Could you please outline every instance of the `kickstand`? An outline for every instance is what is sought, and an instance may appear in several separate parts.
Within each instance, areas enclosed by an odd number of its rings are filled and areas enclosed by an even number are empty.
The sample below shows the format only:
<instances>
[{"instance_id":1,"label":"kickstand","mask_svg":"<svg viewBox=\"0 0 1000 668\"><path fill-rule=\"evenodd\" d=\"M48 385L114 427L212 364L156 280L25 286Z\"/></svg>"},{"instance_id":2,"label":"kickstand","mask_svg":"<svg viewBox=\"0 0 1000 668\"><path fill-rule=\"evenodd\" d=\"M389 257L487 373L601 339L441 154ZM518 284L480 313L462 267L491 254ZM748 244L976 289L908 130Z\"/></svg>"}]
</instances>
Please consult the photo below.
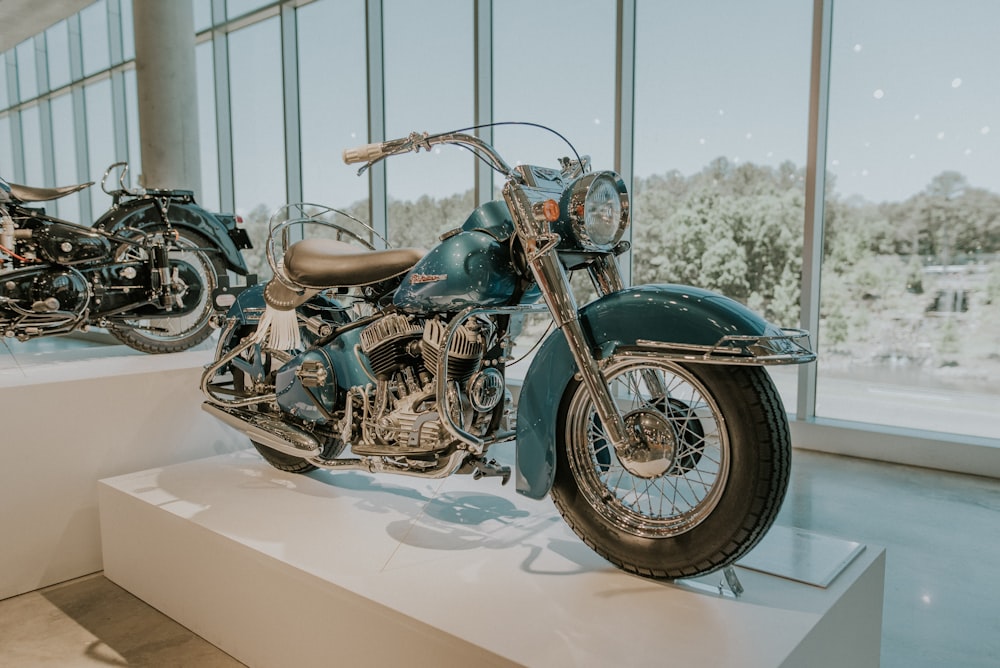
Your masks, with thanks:
<instances>
[{"instance_id":1,"label":"kickstand","mask_svg":"<svg viewBox=\"0 0 1000 668\"><path fill-rule=\"evenodd\" d=\"M738 578L733 566L726 566L723 570L724 580L719 583L718 588L720 595L724 595L725 589L728 589L735 598L739 598L743 593L744 589Z\"/></svg>"},{"instance_id":2,"label":"kickstand","mask_svg":"<svg viewBox=\"0 0 1000 668\"><path fill-rule=\"evenodd\" d=\"M723 597L738 598L745 592L733 566L726 566L721 570L722 578L716 586L706 580L721 571L715 571L705 576L702 576L703 580L695 579L679 579L674 582L704 593L711 593Z\"/></svg>"}]
</instances>

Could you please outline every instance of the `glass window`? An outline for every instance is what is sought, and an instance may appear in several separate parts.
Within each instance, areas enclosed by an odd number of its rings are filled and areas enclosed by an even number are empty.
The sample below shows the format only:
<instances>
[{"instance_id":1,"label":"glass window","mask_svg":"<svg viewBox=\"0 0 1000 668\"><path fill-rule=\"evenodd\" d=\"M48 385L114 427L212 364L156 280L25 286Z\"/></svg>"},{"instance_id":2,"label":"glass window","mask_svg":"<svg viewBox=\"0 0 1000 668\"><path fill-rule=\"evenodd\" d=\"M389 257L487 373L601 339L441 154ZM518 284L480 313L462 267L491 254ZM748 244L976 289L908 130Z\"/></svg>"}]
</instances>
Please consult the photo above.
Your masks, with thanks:
<instances>
[{"instance_id":1,"label":"glass window","mask_svg":"<svg viewBox=\"0 0 1000 668\"><path fill-rule=\"evenodd\" d=\"M139 185L138 176L142 166L137 89L136 74L135 69L129 69L124 74L124 78L126 113L126 126L128 153L127 160L130 165L130 175L133 181L133 185ZM127 156L118 156L124 160Z\"/></svg>"},{"instance_id":2,"label":"glass window","mask_svg":"<svg viewBox=\"0 0 1000 668\"><path fill-rule=\"evenodd\" d=\"M112 113L111 82L106 78L85 87L84 92L86 114L89 180L99 183L107 167L115 162L114 139ZM111 206L111 199L98 187L90 188L92 219L80 221L89 224Z\"/></svg>"},{"instance_id":3,"label":"glass window","mask_svg":"<svg viewBox=\"0 0 1000 668\"><path fill-rule=\"evenodd\" d=\"M21 101L29 100L37 96L39 92L36 65L34 37L17 45L16 52L19 96Z\"/></svg>"},{"instance_id":4,"label":"glass window","mask_svg":"<svg viewBox=\"0 0 1000 668\"><path fill-rule=\"evenodd\" d=\"M343 149L368 142L367 105L367 75L364 67L331 67L331 64L363 62L365 57L365 4L363 0L322 0L298 9L299 90L303 200L343 209L356 208L351 213L363 220L367 219L368 178L357 176L355 167L344 165L341 159Z\"/></svg>"},{"instance_id":5,"label":"glass window","mask_svg":"<svg viewBox=\"0 0 1000 668\"><path fill-rule=\"evenodd\" d=\"M4 115L0 117L0 176L8 180L13 180L14 176L13 161L13 151L11 143L10 126L10 119L8 115Z\"/></svg>"},{"instance_id":6,"label":"glass window","mask_svg":"<svg viewBox=\"0 0 1000 668\"><path fill-rule=\"evenodd\" d=\"M8 86L7 67L7 57L6 53L0 53L0 108L7 109L10 105Z\"/></svg>"},{"instance_id":7,"label":"glass window","mask_svg":"<svg viewBox=\"0 0 1000 668\"><path fill-rule=\"evenodd\" d=\"M493 4L493 117L498 122L524 121L541 124L563 135L580 155L590 155L595 169L613 169L615 79L614 75L616 10L614 0L560 0L541 2L526 0L496 0ZM557 167L559 158L571 155L572 151L565 141L544 129L521 126L501 126L494 129L494 144L510 165L522 163ZM551 319L546 316L530 315L525 318L522 333L517 337L515 358L525 356L548 330ZM572 281L578 301L582 303L594 297L589 279L579 276ZM512 365L509 372L515 377L526 372L527 362ZM585 62L586 66L564 66L566 60ZM583 51L581 59L569 55L577 46ZM494 185L499 188L503 180L498 174ZM525 47L540 44L540 49Z\"/></svg>"},{"instance_id":8,"label":"glass window","mask_svg":"<svg viewBox=\"0 0 1000 668\"><path fill-rule=\"evenodd\" d=\"M196 33L212 27L211 6L211 2L204 0L192 0L194 13L194 24Z\"/></svg>"},{"instance_id":9,"label":"glass window","mask_svg":"<svg viewBox=\"0 0 1000 668\"><path fill-rule=\"evenodd\" d=\"M41 146L41 131L39 107L34 104L20 111L21 128L24 151L24 162L25 172L24 179L25 185L40 187L50 185L45 182Z\"/></svg>"},{"instance_id":10,"label":"glass window","mask_svg":"<svg viewBox=\"0 0 1000 668\"><path fill-rule=\"evenodd\" d=\"M262 253L267 233L268 217L277 207L286 203L283 104L279 18L274 17L230 34L228 39L230 70L230 90L233 150L233 175L236 212L243 216L256 249ZM264 277L270 272L260 257L248 259L252 270Z\"/></svg>"},{"instance_id":11,"label":"glass window","mask_svg":"<svg viewBox=\"0 0 1000 668\"><path fill-rule=\"evenodd\" d=\"M63 186L76 184L80 182L77 172L75 137L75 126L71 94L64 94L51 99L50 110L52 119L55 177L56 185ZM61 218L75 222L80 219L79 193L74 194L55 201L57 214Z\"/></svg>"},{"instance_id":12,"label":"glass window","mask_svg":"<svg viewBox=\"0 0 1000 668\"><path fill-rule=\"evenodd\" d=\"M494 117L497 122L526 121L542 124L564 135L581 155L590 155L595 169L613 169L614 144L615 56L616 3L612 0L561 0L542 2L530 0L498 0L493 3L494 87ZM521 163L556 166L558 158L572 154L565 142L552 134L540 129L516 126L495 128L495 144L510 165ZM582 62L585 66L559 64L567 60ZM525 47L540 44L540 49ZM579 58L573 53L580 48Z\"/></svg>"},{"instance_id":13,"label":"glass window","mask_svg":"<svg viewBox=\"0 0 1000 668\"><path fill-rule=\"evenodd\" d=\"M199 202L206 208L213 210L220 210L218 149L217 138L213 44L209 41L196 46L197 92L199 108L199 136L201 163L201 179L202 191L196 194Z\"/></svg>"},{"instance_id":14,"label":"glass window","mask_svg":"<svg viewBox=\"0 0 1000 668\"><path fill-rule=\"evenodd\" d=\"M413 131L440 132L472 125L474 104L473 39L473 5L463 0L437 0L425 3L390 0L384 3L384 34L386 133L389 139L405 136ZM473 208L474 158L468 152L456 147L435 147L431 152L402 156L387 162L387 186L389 199L388 228L390 244L395 247L426 246L440 233L461 224Z\"/></svg>"},{"instance_id":15,"label":"glass window","mask_svg":"<svg viewBox=\"0 0 1000 668\"><path fill-rule=\"evenodd\" d=\"M226 0L226 13L228 18L234 18L243 15L270 3L273 0Z\"/></svg>"},{"instance_id":16,"label":"glass window","mask_svg":"<svg viewBox=\"0 0 1000 668\"><path fill-rule=\"evenodd\" d=\"M994 438L1000 433L1000 261L1000 191L995 180L1000 159L1000 90L995 71L1000 52L993 28L1000 19L1000 5L984 0L962 3L960 7L936 3L870 3L859 0L837 0L834 13L828 143L828 178L822 282L817 416Z\"/></svg>"},{"instance_id":17,"label":"glass window","mask_svg":"<svg viewBox=\"0 0 1000 668\"><path fill-rule=\"evenodd\" d=\"M45 31L49 84L50 90L55 90L71 82L68 29L67 21L61 21Z\"/></svg>"},{"instance_id":18,"label":"glass window","mask_svg":"<svg viewBox=\"0 0 1000 668\"><path fill-rule=\"evenodd\" d=\"M132 7L132 0L121 0L121 21L123 61L128 61L135 58L134 21Z\"/></svg>"},{"instance_id":19,"label":"glass window","mask_svg":"<svg viewBox=\"0 0 1000 668\"><path fill-rule=\"evenodd\" d=\"M800 319L800 289L803 241L805 163L806 159L811 21L811 3L783 0L749 3L715 0L699 3L664 3L642 0L637 5L634 144L633 283L675 282L714 290L740 301L781 326L795 327ZM797 368L770 368L788 410L794 410L797 393Z\"/></svg>"},{"instance_id":20,"label":"glass window","mask_svg":"<svg viewBox=\"0 0 1000 668\"><path fill-rule=\"evenodd\" d=\"M83 49L83 67L85 76L106 69L110 66L110 59L108 23L106 0L99 0L80 12L81 34Z\"/></svg>"}]
</instances>

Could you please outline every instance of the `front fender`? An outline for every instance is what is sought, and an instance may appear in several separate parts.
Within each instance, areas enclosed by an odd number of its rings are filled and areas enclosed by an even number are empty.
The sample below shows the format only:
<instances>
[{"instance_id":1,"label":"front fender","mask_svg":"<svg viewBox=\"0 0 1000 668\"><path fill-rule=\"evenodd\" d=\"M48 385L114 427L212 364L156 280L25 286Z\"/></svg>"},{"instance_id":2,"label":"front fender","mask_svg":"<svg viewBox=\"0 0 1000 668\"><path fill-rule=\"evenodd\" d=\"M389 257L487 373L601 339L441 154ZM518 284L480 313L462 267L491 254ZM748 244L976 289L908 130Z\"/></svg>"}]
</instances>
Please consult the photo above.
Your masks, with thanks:
<instances>
[{"instance_id":1,"label":"front fender","mask_svg":"<svg viewBox=\"0 0 1000 668\"><path fill-rule=\"evenodd\" d=\"M726 336L778 336L783 331L735 300L703 289L679 285L642 285L607 295L583 307L578 314L582 328L597 359L605 359L622 347L634 346L641 340L690 346L714 346ZM520 392L516 425L516 487L518 492L532 498L542 498L548 493L555 475L556 457L556 433L560 405L567 387L576 371L576 366L562 331L557 329L542 345L529 368Z\"/></svg>"},{"instance_id":2,"label":"front fender","mask_svg":"<svg viewBox=\"0 0 1000 668\"><path fill-rule=\"evenodd\" d=\"M239 274L245 276L249 273L245 260L225 225L218 217L193 202L175 202L170 203L167 212L167 218L171 226L189 229L206 237L219 251L230 269ZM166 224L155 201L149 199L136 199L123 203L100 218L94 225L110 233L117 233L128 227L143 229Z\"/></svg>"}]
</instances>

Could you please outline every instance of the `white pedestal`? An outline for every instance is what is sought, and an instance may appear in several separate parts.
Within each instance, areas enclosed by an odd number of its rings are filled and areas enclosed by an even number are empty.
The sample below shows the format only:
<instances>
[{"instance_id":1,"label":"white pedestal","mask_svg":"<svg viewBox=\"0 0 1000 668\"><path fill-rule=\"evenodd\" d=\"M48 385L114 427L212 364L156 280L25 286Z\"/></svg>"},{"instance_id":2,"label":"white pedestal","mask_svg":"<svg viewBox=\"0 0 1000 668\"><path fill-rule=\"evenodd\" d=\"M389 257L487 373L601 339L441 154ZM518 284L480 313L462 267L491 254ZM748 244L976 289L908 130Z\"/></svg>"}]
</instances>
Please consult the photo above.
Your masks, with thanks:
<instances>
[{"instance_id":1,"label":"white pedestal","mask_svg":"<svg viewBox=\"0 0 1000 668\"><path fill-rule=\"evenodd\" d=\"M602 561L569 531L550 502L525 499L495 479L478 481L462 475L439 481L351 472L288 475L269 467L251 450L103 480L99 490L106 576L250 666L415 666L524 665L549 667L595 665L762 666L878 666L885 550L868 547L825 589L738 568L746 593L738 600L684 586L658 583L627 575Z\"/></svg>"},{"instance_id":2,"label":"white pedestal","mask_svg":"<svg viewBox=\"0 0 1000 668\"><path fill-rule=\"evenodd\" d=\"M103 477L246 448L247 441L200 410L199 380L202 366L212 360L210 350L166 355L124 355L85 360L64 360L38 365L18 365L7 355L0 358L0 456L3 472L0 494L0 599L100 570L102 565L96 482Z\"/></svg>"}]
</instances>

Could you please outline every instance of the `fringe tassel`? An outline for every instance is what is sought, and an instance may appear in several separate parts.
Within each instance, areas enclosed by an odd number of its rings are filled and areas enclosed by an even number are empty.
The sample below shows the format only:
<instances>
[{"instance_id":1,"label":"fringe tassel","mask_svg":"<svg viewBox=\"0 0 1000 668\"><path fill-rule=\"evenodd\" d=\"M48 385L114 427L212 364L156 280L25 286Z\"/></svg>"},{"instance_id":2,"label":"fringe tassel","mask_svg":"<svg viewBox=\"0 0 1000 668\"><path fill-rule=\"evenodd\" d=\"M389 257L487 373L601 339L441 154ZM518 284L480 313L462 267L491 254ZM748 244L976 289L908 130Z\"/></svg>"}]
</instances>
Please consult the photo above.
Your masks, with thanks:
<instances>
[{"instance_id":1,"label":"fringe tassel","mask_svg":"<svg viewBox=\"0 0 1000 668\"><path fill-rule=\"evenodd\" d=\"M254 340L276 350L293 350L302 348L302 342L298 325L296 312L294 308L290 310L279 310L267 304L264 314L259 321Z\"/></svg>"}]
</instances>

